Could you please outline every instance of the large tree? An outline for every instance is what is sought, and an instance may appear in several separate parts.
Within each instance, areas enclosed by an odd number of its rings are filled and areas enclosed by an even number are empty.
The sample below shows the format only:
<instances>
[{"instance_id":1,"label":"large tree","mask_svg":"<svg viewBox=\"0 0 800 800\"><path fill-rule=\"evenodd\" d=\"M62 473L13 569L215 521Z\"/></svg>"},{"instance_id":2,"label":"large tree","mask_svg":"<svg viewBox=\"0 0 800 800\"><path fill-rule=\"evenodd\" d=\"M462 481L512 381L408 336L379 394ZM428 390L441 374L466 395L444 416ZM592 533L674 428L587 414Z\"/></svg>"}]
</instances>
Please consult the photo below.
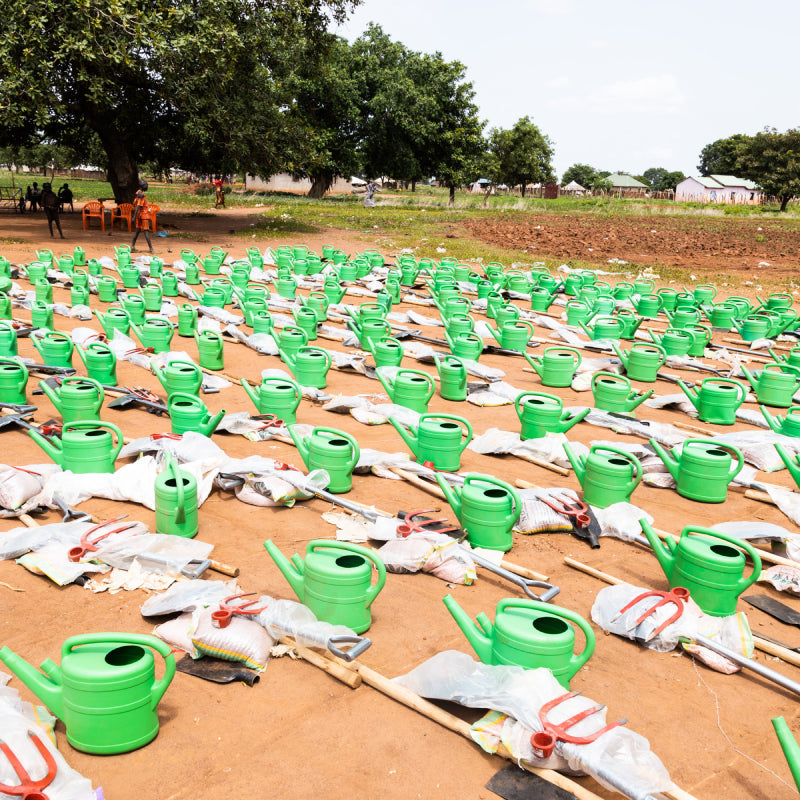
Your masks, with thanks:
<instances>
[{"instance_id":1,"label":"large tree","mask_svg":"<svg viewBox=\"0 0 800 800\"><path fill-rule=\"evenodd\" d=\"M785 211L792 197L800 195L800 129L790 129L782 133L773 128L767 128L753 137L743 137L737 147L736 175L754 181L768 194L778 197L781 202L780 211Z\"/></svg>"},{"instance_id":2,"label":"large tree","mask_svg":"<svg viewBox=\"0 0 800 800\"><path fill-rule=\"evenodd\" d=\"M700 162L697 167L702 177L714 174L723 175L736 175L739 147L748 137L742 134L735 134L729 137L717 140L705 146L700 154Z\"/></svg>"},{"instance_id":3,"label":"large tree","mask_svg":"<svg viewBox=\"0 0 800 800\"><path fill-rule=\"evenodd\" d=\"M596 179L598 173L596 169L588 164L576 163L569 167L563 174L561 181L562 187L574 181L586 188L590 188Z\"/></svg>"},{"instance_id":4,"label":"large tree","mask_svg":"<svg viewBox=\"0 0 800 800\"><path fill-rule=\"evenodd\" d=\"M553 152L552 143L527 116L518 120L510 130L496 129L492 130L490 136L490 145L497 159L497 179L511 186L521 185L523 198L528 184L542 183L555 179L551 163Z\"/></svg>"},{"instance_id":5,"label":"large tree","mask_svg":"<svg viewBox=\"0 0 800 800\"><path fill-rule=\"evenodd\" d=\"M314 44L321 41L331 19L341 21L358 0L160 0L156 3L137 0L27 0L7 4L0 46L0 102L7 131L16 131L81 148L81 139L95 133L106 153L108 176L118 203L132 198L138 182L138 165L146 160L161 163L177 162L180 166L225 172L239 169L272 173L289 160L298 144L287 115L298 57L317 61L325 54ZM0 132L0 144L10 144L7 133ZM300 54L294 44L303 43Z\"/></svg>"}]
</instances>

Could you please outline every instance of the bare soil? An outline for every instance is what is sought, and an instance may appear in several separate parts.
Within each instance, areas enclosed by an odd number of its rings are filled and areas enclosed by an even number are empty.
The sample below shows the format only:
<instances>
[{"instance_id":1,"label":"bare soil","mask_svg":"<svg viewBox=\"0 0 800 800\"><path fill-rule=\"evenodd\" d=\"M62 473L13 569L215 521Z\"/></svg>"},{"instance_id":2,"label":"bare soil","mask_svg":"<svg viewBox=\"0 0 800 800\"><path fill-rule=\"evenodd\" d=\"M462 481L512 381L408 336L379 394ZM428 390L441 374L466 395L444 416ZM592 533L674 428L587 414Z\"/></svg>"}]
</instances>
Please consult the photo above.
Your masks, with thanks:
<instances>
[{"instance_id":1,"label":"bare soil","mask_svg":"<svg viewBox=\"0 0 800 800\"><path fill-rule=\"evenodd\" d=\"M104 788L108 800L173 800L255 796L289 798L491 798L484 784L505 763L366 686L352 691L306 662L274 659L252 689L242 684L220 686L178 673L159 707L160 733L154 742L138 751L118 756L92 756L71 749L59 722L58 742L70 764ZM628 718L630 727L647 737L679 786L701 800L795 797L790 775L769 721L780 714L798 731L797 698L749 673L721 676L684 655L654 653L598 630L596 654L572 681L572 687L609 706L609 718ZM471 650L440 599L450 591L472 616L483 610L492 618L498 601L517 592L484 572L473 587L447 586L431 575L391 575L373 607L372 645L361 661L389 677L402 674L443 649ZM0 563L0 580L23 591L0 590L3 605L1 641L36 665L49 656L58 661L62 641L70 635L93 631L149 632L153 627L140 616L141 591L94 595L75 586L59 588L9 561ZM286 555L304 551L309 539L334 537L334 530L319 517L329 506L318 499L289 508L265 509L243 505L230 494L214 492L201 510L199 538L215 544L214 558L240 567L243 590L290 598L293 594L261 544L271 537ZM638 585L665 590L668 585L653 555L638 546L604 538L598 551L567 535L517 536L509 559L550 576L562 588L557 602L587 617L601 582L563 565L568 555ZM645 251L646 233L636 222L546 218L526 228L486 222L474 227L480 237L537 241L536 224L544 226L549 247L577 255L580 243L603 246L611 258ZM701 504L642 484L632 500L652 514L658 527L678 533L683 527L737 519L767 520L795 529L774 507L750 500L733 488L724 505ZM67 241L50 240L42 215L0 216L0 235L23 241L0 245L0 252L14 261L30 261L36 249L52 246L57 255L81 244L91 256L112 255L112 245L129 241L129 235L82 232L78 215L63 217ZM249 226L250 216L238 209L203 218L166 213L161 221L191 238L155 240L157 253L167 260L186 246L203 253L216 244L241 257L251 242L229 232ZM438 507L453 520L449 507L410 485L357 475L350 498L391 511ZM483 456L466 450L461 469L492 474L512 483L519 477L544 486L579 487L574 475L564 478L512 457ZM356 436L362 445L392 452L406 450L391 426L368 427L304 401L297 414L300 422L337 427ZM480 435L490 427L519 430L513 407L484 408L448 402L435 394L430 410L465 415ZM234 457L257 453L304 466L294 447L221 434L214 440ZM262 368L283 366L276 357L262 357L241 345L226 346L225 373L256 381ZM15 466L41 462L44 455L23 432L5 428L1 460ZM136 409L102 412L132 438L165 429L165 422ZM506 370L506 380L524 391L543 389L522 358L486 355L481 361ZM153 526L154 515L142 507L95 498L83 506L102 519L125 512ZM771 248L734 253L735 239L701 257L705 264L776 258ZM377 384L362 376L330 371L329 394L377 393ZM253 410L243 390L237 386L203 398L210 410ZM797 647L798 632L748 608L751 627ZM164 395L155 377L126 363L120 366L120 383L144 385ZM688 250L689 231L660 220L643 223ZM569 438L587 443L615 438L612 433L580 423ZM351 234L326 232L324 241L351 251L360 247ZM639 418L655 421L687 420L677 413L641 407ZM797 669L757 652L756 660L796 680ZM40 421L59 416L44 397L35 397ZM570 404L590 402L590 395L549 389ZM194 340L175 338L173 346L197 357ZM617 245L600 245L602 228L615 232ZM285 240L320 247L322 235ZM766 479L788 487L792 482L783 471ZM674 394L675 385L658 381L657 394ZM20 340L21 355L36 355L29 340ZM710 249L710 238L698 228L694 235ZM447 706L468 721L478 714ZM70 322L57 317L58 329L69 330ZM0 521L0 531L15 527L15 521ZM424 328L426 335L441 336L441 328ZM68 300L67 290L56 289L57 300ZM585 780L602 797L614 796ZM321 340L323 346L338 350L339 344ZM33 696L15 680L26 699ZM757 589L779 598L771 588Z\"/></svg>"}]
</instances>

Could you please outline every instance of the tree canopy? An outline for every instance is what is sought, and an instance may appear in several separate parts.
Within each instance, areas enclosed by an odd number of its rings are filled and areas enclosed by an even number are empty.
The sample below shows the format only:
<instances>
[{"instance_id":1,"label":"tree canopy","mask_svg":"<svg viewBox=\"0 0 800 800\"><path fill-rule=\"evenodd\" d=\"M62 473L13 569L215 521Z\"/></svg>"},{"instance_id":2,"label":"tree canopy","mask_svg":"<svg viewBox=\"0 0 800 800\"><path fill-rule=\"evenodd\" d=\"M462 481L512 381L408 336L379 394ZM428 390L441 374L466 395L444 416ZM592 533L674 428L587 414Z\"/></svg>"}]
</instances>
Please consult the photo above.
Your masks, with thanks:
<instances>
[{"instance_id":1,"label":"tree canopy","mask_svg":"<svg viewBox=\"0 0 800 800\"><path fill-rule=\"evenodd\" d=\"M526 116L519 119L510 130L494 129L490 132L490 148L494 154L496 167L496 182L502 182L512 186L521 185L523 198L528 184L543 183L555 179L551 163L554 149L549 138Z\"/></svg>"},{"instance_id":2,"label":"tree canopy","mask_svg":"<svg viewBox=\"0 0 800 800\"><path fill-rule=\"evenodd\" d=\"M593 184L598 174L595 168L587 164L579 163L575 163L564 171L561 181L562 186L574 181L586 188L590 188Z\"/></svg>"},{"instance_id":3,"label":"tree canopy","mask_svg":"<svg viewBox=\"0 0 800 800\"><path fill-rule=\"evenodd\" d=\"M800 129L790 129L782 133L773 128L766 128L754 136L742 138L737 145L736 171L732 174L755 181L767 194L777 196L781 201L780 211L785 211L790 200L795 196L800 195Z\"/></svg>"},{"instance_id":4,"label":"tree canopy","mask_svg":"<svg viewBox=\"0 0 800 800\"><path fill-rule=\"evenodd\" d=\"M62 0L28 0L8 5L4 18L4 34L0 41L0 101L5 125L0 144L20 146L35 138L69 144L78 151L96 135L105 154L109 179L118 203L132 198L138 181L138 165L146 160L161 163L177 160L186 168L213 163L221 173L238 168L270 174L282 165L297 145L286 110L292 105L293 76L298 63L319 63L330 40L325 31L330 20L340 21L360 0L221 0L199 4L194 0L163 0L157 4L129 0Z\"/></svg>"},{"instance_id":5,"label":"tree canopy","mask_svg":"<svg viewBox=\"0 0 800 800\"><path fill-rule=\"evenodd\" d=\"M702 176L708 176L713 174L730 175L735 175L738 165L739 147L748 137L742 134L735 134L729 137L717 140L705 146L700 154L700 162L697 168Z\"/></svg>"}]
</instances>

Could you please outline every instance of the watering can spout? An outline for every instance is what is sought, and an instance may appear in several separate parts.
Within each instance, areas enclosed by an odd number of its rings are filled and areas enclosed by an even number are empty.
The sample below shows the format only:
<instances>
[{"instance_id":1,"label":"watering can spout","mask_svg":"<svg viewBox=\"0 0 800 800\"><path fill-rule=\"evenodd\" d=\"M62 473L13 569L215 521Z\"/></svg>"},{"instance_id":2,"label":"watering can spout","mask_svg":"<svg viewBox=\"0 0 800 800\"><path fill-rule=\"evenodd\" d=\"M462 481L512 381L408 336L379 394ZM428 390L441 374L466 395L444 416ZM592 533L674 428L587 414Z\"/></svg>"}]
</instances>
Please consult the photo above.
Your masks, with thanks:
<instances>
[{"instance_id":1,"label":"watering can spout","mask_svg":"<svg viewBox=\"0 0 800 800\"><path fill-rule=\"evenodd\" d=\"M217 414L210 418L201 426L200 431L204 436L210 437L217 427L226 413L225 409L221 409Z\"/></svg>"},{"instance_id":2,"label":"watering can spout","mask_svg":"<svg viewBox=\"0 0 800 800\"><path fill-rule=\"evenodd\" d=\"M612 347L618 357L622 363L623 367L627 370L628 365L629 355L625 355L616 342L612 342Z\"/></svg>"},{"instance_id":3,"label":"watering can spout","mask_svg":"<svg viewBox=\"0 0 800 800\"><path fill-rule=\"evenodd\" d=\"M676 546L675 540L668 538L663 543L646 519L642 517L639 521L642 529L662 569L666 576L670 575L674 566L675 559L674 550Z\"/></svg>"},{"instance_id":4,"label":"watering can spout","mask_svg":"<svg viewBox=\"0 0 800 800\"><path fill-rule=\"evenodd\" d=\"M758 383L751 372L743 365L740 365L743 373L746 378L753 389L756 391L758 390Z\"/></svg>"},{"instance_id":5,"label":"watering can spout","mask_svg":"<svg viewBox=\"0 0 800 800\"><path fill-rule=\"evenodd\" d=\"M634 395L630 397L624 402L624 411L632 411L653 395L654 391L652 389L638 396Z\"/></svg>"},{"instance_id":6,"label":"watering can spout","mask_svg":"<svg viewBox=\"0 0 800 800\"><path fill-rule=\"evenodd\" d=\"M593 336L593 330L582 320L578 320L579 324L587 335L592 336Z\"/></svg>"},{"instance_id":7,"label":"watering can spout","mask_svg":"<svg viewBox=\"0 0 800 800\"><path fill-rule=\"evenodd\" d=\"M671 476L677 481L679 469L679 463L669 451L668 451L659 443L654 439L652 438L648 441L667 468Z\"/></svg>"},{"instance_id":8,"label":"watering can spout","mask_svg":"<svg viewBox=\"0 0 800 800\"><path fill-rule=\"evenodd\" d=\"M39 387L44 393L59 413L59 414L63 414L61 400L58 394L57 395L46 381L39 381Z\"/></svg>"},{"instance_id":9,"label":"watering can spout","mask_svg":"<svg viewBox=\"0 0 800 800\"><path fill-rule=\"evenodd\" d=\"M538 374L540 378L543 377L543 369L541 361L538 357L531 357L527 352L523 352L523 355L528 362L532 369Z\"/></svg>"},{"instance_id":10,"label":"watering can spout","mask_svg":"<svg viewBox=\"0 0 800 800\"><path fill-rule=\"evenodd\" d=\"M130 326L142 345L144 346L144 342L142 340L142 334L141 327L131 321Z\"/></svg>"},{"instance_id":11,"label":"watering can spout","mask_svg":"<svg viewBox=\"0 0 800 800\"><path fill-rule=\"evenodd\" d=\"M486 326L493 337L500 345L501 342L501 338L498 334L498 331L491 324L487 322Z\"/></svg>"},{"instance_id":12,"label":"watering can spout","mask_svg":"<svg viewBox=\"0 0 800 800\"><path fill-rule=\"evenodd\" d=\"M663 337L657 333L652 329L648 328L647 330L650 335L652 340L657 344L661 344Z\"/></svg>"},{"instance_id":13,"label":"watering can spout","mask_svg":"<svg viewBox=\"0 0 800 800\"><path fill-rule=\"evenodd\" d=\"M295 373L296 365L296 353L292 353L285 350L279 347L279 351L280 357L289 367Z\"/></svg>"},{"instance_id":14,"label":"watering can spout","mask_svg":"<svg viewBox=\"0 0 800 800\"><path fill-rule=\"evenodd\" d=\"M245 379L241 379L240 382L243 387L253 403L258 409L259 403L259 396L257 392Z\"/></svg>"},{"instance_id":15,"label":"watering can spout","mask_svg":"<svg viewBox=\"0 0 800 800\"><path fill-rule=\"evenodd\" d=\"M795 482L800 486L800 466L797 461L780 443L777 442L773 445L778 453L778 454L790 473Z\"/></svg>"},{"instance_id":16,"label":"watering can spout","mask_svg":"<svg viewBox=\"0 0 800 800\"><path fill-rule=\"evenodd\" d=\"M460 521L461 519L462 506L461 499L453 488L443 479L439 473L436 473L435 476L438 484L442 490L448 503Z\"/></svg>"},{"instance_id":17,"label":"watering can spout","mask_svg":"<svg viewBox=\"0 0 800 800\"><path fill-rule=\"evenodd\" d=\"M165 368L163 365L159 365L151 361L151 368L153 372L167 393L169 393L169 388L166 381L165 376Z\"/></svg>"},{"instance_id":18,"label":"watering can spout","mask_svg":"<svg viewBox=\"0 0 800 800\"><path fill-rule=\"evenodd\" d=\"M698 396L697 391L694 387L690 387L686 385L683 381L679 380L677 382L680 387L694 406L698 409Z\"/></svg>"},{"instance_id":19,"label":"watering can spout","mask_svg":"<svg viewBox=\"0 0 800 800\"><path fill-rule=\"evenodd\" d=\"M28 430L27 433L45 452L54 462L60 466L63 466L62 462L63 452L60 445L57 445L53 442L49 441L36 431Z\"/></svg>"},{"instance_id":20,"label":"watering can spout","mask_svg":"<svg viewBox=\"0 0 800 800\"><path fill-rule=\"evenodd\" d=\"M492 624L484 614L479 615L480 626L479 628L449 593L443 598L443 602L481 661L485 663L491 663L492 640L491 636Z\"/></svg>"},{"instance_id":21,"label":"watering can spout","mask_svg":"<svg viewBox=\"0 0 800 800\"><path fill-rule=\"evenodd\" d=\"M783 716L778 716L771 720L780 745L797 786L800 787L800 747L797 742Z\"/></svg>"},{"instance_id":22,"label":"watering can spout","mask_svg":"<svg viewBox=\"0 0 800 800\"><path fill-rule=\"evenodd\" d=\"M303 564L302 560L298 559L300 568L299 570L294 560L288 560L271 540L264 541L265 548L276 564L299 599L303 599L303 588L304 580L302 568Z\"/></svg>"},{"instance_id":23,"label":"watering can spout","mask_svg":"<svg viewBox=\"0 0 800 800\"><path fill-rule=\"evenodd\" d=\"M379 380L386 392L392 402L394 402L394 386L390 379L382 374L382 369L377 369L376 374Z\"/></svg>"},{"instance_id":24,"label":"watering can spout","mask_svg":"<svg viewBox=\"0 0 800 800\"><path fill-rule=\"evenodd\" d=\"M287 427L292 438L306 466L308 467L309 449L307 438L302 438L296 433L292 424L288 424Z\"/></svg>"},{"instance_id":25,"label":"watering can spout","mask_svg":"<svg viewBox=\"0 0 800 800\"><path fill-rule=\"evenodd\" d=\"M580 457L574 453L568 442L564 442L563 448L575 472L580 484L583 485L586 470L585 469L585 461L582 461Z\"/></svg>"},{"instance_id":26,"label":"watering can spout","mask_svg":"<svg viewBox=\"0 0 800 800\"><path fill-rule=\"evenodd\" d=\"M396 430L410 450L413 452L415 457L418 457L418 453L417 449L418 445L418 433L410 429L407 430L391 416L388 420Z\"/></svg>"},{"instance_id":27,"label":"watering can spout","mask_svg":"<svg viewBox=\"0 0 800 800\"><path fill-rule=\"evenodd\" d=\"M42 663L42 669L46 671L46 675L36 669L6 646L0 649L0 660L59 718L64 719L64 712L62 698L61 675L60 669L49 659Z\"/></svg>"},{"instance_id":28,"label":"watering can spout","mask_svg":"<svg viewBox=\"0 0 800 800\"><path fill-rule=\"evenodd\" d=\"M766 421L771 429L772 430L777 433L781 433L782 432L780 424L764 405L760 405L759 407Z\"/></svg>"}]
</instances>

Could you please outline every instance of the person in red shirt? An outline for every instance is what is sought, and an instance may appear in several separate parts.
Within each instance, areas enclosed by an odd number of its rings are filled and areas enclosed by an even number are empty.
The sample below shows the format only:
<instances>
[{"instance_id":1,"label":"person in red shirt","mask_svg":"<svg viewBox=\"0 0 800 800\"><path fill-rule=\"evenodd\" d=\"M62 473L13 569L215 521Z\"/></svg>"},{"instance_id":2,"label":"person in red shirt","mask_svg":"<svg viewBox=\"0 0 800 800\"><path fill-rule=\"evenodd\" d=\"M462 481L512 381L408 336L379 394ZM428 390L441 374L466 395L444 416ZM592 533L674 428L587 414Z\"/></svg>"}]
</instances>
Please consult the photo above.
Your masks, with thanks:
<instances>
[{"instance_id":1,"label":"person in red shirt","mask_svg":"<svg viewBox=\"0 0 800 800\"><path fill-rule=\"evenodd\" d=\"M135 245L140 233L143 232L149 248L150 253L154 252L150 236L150 231L153 227L152 222L152 214L145 195L148 185L146 181L140 179L139 186L139 190L136 192L133 203L134 209L134 219L136 228L131 245L131 251L135 253Z\"/></svg>"}]
</instances>

